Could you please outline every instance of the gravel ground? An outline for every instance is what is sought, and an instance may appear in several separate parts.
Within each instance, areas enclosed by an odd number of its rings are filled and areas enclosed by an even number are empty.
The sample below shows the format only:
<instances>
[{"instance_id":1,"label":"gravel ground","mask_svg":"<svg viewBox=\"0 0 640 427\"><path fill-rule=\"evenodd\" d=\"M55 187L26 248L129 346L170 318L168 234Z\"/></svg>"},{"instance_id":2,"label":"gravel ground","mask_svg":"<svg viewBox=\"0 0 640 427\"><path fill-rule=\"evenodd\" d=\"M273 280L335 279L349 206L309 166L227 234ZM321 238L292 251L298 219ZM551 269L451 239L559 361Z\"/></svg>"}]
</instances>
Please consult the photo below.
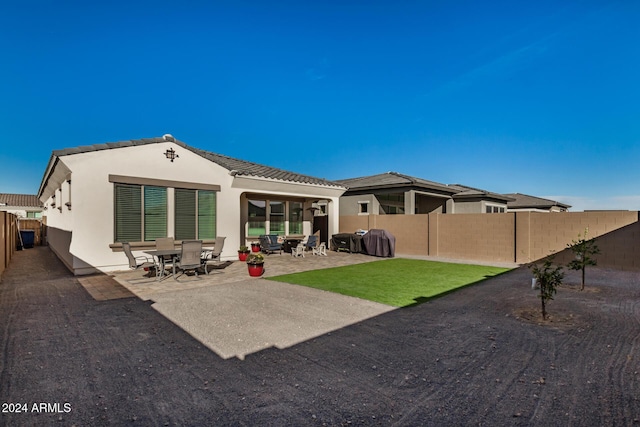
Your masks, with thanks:
<instances>
[{"instance_id":1,"label":"gravel ground","mask_svg":"<svg viewBox=\"0 0 640 427\"><path fill-rule=\"evenodd\" d=\"M0 283L0 331L2 355L0 359L0 425L297 425L576 425L640 425L640 273L589 269L585 291L577 291L578 276L572 272L548 308L551 320L539 321L539 300L530 287L531 272L522 268L415 306L398 309L282 350L273 347L247 356L244 360L221 358L154 310L148 301L132 298L95 302L46 247L17 252Z\"/></svg>"}]
</instances>

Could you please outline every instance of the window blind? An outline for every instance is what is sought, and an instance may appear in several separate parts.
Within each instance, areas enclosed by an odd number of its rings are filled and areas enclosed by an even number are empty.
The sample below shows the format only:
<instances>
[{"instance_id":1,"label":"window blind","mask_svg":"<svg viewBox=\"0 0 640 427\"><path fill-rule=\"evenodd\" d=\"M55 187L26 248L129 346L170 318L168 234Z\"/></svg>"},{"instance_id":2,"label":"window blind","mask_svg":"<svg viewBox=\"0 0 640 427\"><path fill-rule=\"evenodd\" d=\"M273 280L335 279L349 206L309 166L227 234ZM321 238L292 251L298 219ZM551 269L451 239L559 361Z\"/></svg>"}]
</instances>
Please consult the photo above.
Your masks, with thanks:
<instances>
[{"instance_id":1,"label":"window blind","mask_svg":"<svg viewBox=\"0 0 640 427\"><path fill-rule=\"evenodd\" d=\"M198 190L198 239L214 239L216 236L216 192L211 191Z\"/></svg>"},{"instance_id":2,"label":"window blind","mask_svg":"<svg viewBox=\"0 0 640 427\"><path fill-rule=\"evenodd\" d=\"M196 190L182 189L175 189L175 237L177 240L181 240L196 239Z\"/></svg>"},{"instance_id":3,"label":"window blind","mask_svg":"<svg viewBox=\"0 0 640 427\"><path fill-rule=\"evenodd\" d=\"M144 241L152 241L158 238L167 237L167 192L166 188L149 186L144 186Z\"/></svg>"},{"instance_id":4,"label":"window blind","mask_svg":"<svg viewBox=\"0 0 640 427\"><path fill-rule=\"evenodd\" d=\"M141 241L142 221L142 199L141 186L135 185L115 184L115 242Z\"/></svg>"}]
</instances>

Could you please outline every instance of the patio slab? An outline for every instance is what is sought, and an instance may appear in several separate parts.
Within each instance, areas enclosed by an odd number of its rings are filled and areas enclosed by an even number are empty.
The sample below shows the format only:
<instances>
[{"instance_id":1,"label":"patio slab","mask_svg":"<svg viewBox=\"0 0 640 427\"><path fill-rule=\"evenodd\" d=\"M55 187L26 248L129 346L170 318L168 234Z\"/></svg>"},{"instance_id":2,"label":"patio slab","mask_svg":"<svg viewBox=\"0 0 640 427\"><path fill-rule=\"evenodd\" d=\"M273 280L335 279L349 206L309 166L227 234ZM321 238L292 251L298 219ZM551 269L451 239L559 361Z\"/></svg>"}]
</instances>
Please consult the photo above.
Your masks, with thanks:
<instances>
[{"instance_id":1,"label":"patio slab","mask_svg":"<svg viewBox=\"0 0 640 427\"><path fill-rule=\"evenodd\" d=\"M224 359L235 357L242 359L247 355L270 347L285 348L324 334L395 309L389 306L325 291L249 277L245 262L235 261L223 269L214 270L208 275L179 275L158 281L153 277L145 277L142 271L119 272L114 275L116 281L143 300L152 300L152 307ZM264 277L375 261L382 259L360 254L329 252L327 256L315 256L308 254L303 258L283 253L266 256Z\"/></svg>"},{"instance_id":2,"label":"patio slab","mask_svg":"<svg viewBox=\"0 0 640 427\"><path fill-rule=\"evenodd\" d=\"M214 286L248 280L259 280L259 278L250 278L248 274L246 264L239 261L234 261L224 269L213 269L209 275L203 274L197 275L177 275L175 280L170 276L159 281L152 277L145 277L144 271L127 271L112 273L115 280L134 294L144 300L154 299L157 294ZM332 252L328 251L326 256L316 256L308 254L304 257L293 257L289 254L274 254L265 256L265 272L263 277L270 277L279 275L355 264L375 261L383 259L361 254L352 254L341 252Z\"/></svg>"},{"instance_id":3,"label":"patio slab","mask_svg":"<svg viewBox=\"0 0 640 427\"><path fill-rule=\"evenodd\" d=\"M255 279L172 292L157 293L154 297L152 307L224 359L235 357L243 360L246 355L271 347L282 349L396 309L386 305L316 289L261 279Z\"/></svg>"}]
</instances>

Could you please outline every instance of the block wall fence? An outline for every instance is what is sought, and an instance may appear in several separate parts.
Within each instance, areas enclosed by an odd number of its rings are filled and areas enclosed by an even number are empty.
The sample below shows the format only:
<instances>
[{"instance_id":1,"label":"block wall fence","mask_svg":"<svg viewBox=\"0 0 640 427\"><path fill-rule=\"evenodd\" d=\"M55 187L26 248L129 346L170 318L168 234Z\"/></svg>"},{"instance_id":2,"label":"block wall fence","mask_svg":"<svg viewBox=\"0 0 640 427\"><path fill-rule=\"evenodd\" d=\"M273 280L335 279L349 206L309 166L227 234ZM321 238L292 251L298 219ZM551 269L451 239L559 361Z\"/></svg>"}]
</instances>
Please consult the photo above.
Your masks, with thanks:
<instances>
[{"instance_id":1,"label":"block wall fence","mask_svg":"<svg viewBox=\"0 0 640 427\"><path fill-rule=\"evenodd\" d=\"M31 219L19 218L14 214L3 211L0 211L0 276L8 266L18 246L18 230L29 230L34 231L34 246L44 245L46 238L46 231L42 220L36 219Z\"/></svg>"},{"instance_id":2,"label":"block wall fence","mask_svg":"<svg viewBox=\"0 0 640 427\"><path fill-rule=\"evenodd\" d=\"M496 214L432 214L410 215L357 215L340 217L340 233L351 233L359 229L386 229L396 237L396 254L413 255L476 261L525 264L542 258L552 253L557 253L557 261L563 263L568 262L572 255L567 246L588 228L588 238L595 237L601 252L597 257L599 267L627 270L640 270L640 225L638 211L595 211L591 212L563 212L559 213L519 212Z\"/></svg>"},{"instance_id":3,"label":"block wall fence","mask_svg":"<svg viewBox=\"0 0 640 427\"><path fill-rule=\"evenodd\" d=\"M17 223L17 219L15 215L0 210L0 277L9 264L16 249Z\"/></svg>"}]
</instances>

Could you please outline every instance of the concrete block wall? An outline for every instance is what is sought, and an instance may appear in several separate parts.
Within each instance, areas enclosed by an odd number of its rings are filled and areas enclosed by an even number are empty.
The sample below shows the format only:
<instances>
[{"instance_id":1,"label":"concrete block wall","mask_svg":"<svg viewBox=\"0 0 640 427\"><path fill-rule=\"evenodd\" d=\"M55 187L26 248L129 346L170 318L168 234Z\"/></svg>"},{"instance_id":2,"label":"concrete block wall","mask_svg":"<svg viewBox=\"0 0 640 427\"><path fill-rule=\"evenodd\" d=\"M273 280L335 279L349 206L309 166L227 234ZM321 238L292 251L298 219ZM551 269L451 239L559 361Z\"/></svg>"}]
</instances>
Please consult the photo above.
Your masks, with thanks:
<instances>
[{"instance_id":1,"label":"concrete block wall","mask_svg":"<svg viewBox=\"0 0 640 427\"><path fill-rule=\"evenodd\" d=\"M630 211L602 211L596 212L554 213L550 214L546 213L528 212L519 213L518 219L525 215L530 215L529 231L530 239L528 248L520 245L517 249L518 254L527 254L524 258L518 259L517 262L528 262L542 258L553 252L562 252L572 240L577 240L579 235L583 235L588 228L587 238L593 238L604 235L638 221L638 213ZM615 249L616 253L621 249Z\"/></svg>"},{"instance_id":2,"label":"concrete block wall","mask_svg":"<svg viewBox=\"0 0 640 427\"><path fill-rule=\"evenodd\" d=\"M360 229L367 230L376 227L371 227L369 223L369 215L348 215L344 216L340 216L339 221L339 233L355 233L355 231Z\"/></svg>"},{"instance_id":3,"label":"concrete block wall","mask_svg":"<svg viewBox=\"0 0 640 427\"><path fill-rule=\"evenodd\" d=\"M514 218L512 214L505 213L503 214L458 214L452 215L432 214L441 216L438 219L438 245L436 254L430 254L440 257L450 258L473 259L485 261L514 262Z\"/></svg>"},{"instance_id":4,"label":"concrete block wall","mask_svg":"<svg viewBox=\"0 0 640 427\"><path fill-rule=\"evenodd\" d=\"M358 229L386 229L396 237L396 253L401 254L431 256L474 261L529 263L556 252L556 262L567 263L573 255L566 247L588 228L588 238L595 238L602 253L596 257L600 267L628 270L640 270L640 230L639 213L635 211L602 211L598 212L570 212L556 213L524 212L497 214L458 214L398 215L340 216L340 232L351 233Z\"/></svg>"},{"instance_id":5,"label":"concrete block wall","mask_svg":"<svg viewBox=\"0 0 640 427\"><path fill-rule=\"evenodd\" d=\"M17 217L13 214L2 211L0 211L0 277L9 264L16 249Z\"/></svg>"},{"instance_id":6,"label":"concrete block wall","mask_svg":"<svg viewBox=\"0 0 640 427\"><path fill-rule=\"evenodd\" d=\"M376 215L370 216L375 219L375 227L370 228L384 229L390 232L396 239L396 253L411 255L427 255L429 246L429 214L417 214L415 215ZM404 220L400 222L394 219L398 216L405 216Z\"/></svg>"}]
</instances>

